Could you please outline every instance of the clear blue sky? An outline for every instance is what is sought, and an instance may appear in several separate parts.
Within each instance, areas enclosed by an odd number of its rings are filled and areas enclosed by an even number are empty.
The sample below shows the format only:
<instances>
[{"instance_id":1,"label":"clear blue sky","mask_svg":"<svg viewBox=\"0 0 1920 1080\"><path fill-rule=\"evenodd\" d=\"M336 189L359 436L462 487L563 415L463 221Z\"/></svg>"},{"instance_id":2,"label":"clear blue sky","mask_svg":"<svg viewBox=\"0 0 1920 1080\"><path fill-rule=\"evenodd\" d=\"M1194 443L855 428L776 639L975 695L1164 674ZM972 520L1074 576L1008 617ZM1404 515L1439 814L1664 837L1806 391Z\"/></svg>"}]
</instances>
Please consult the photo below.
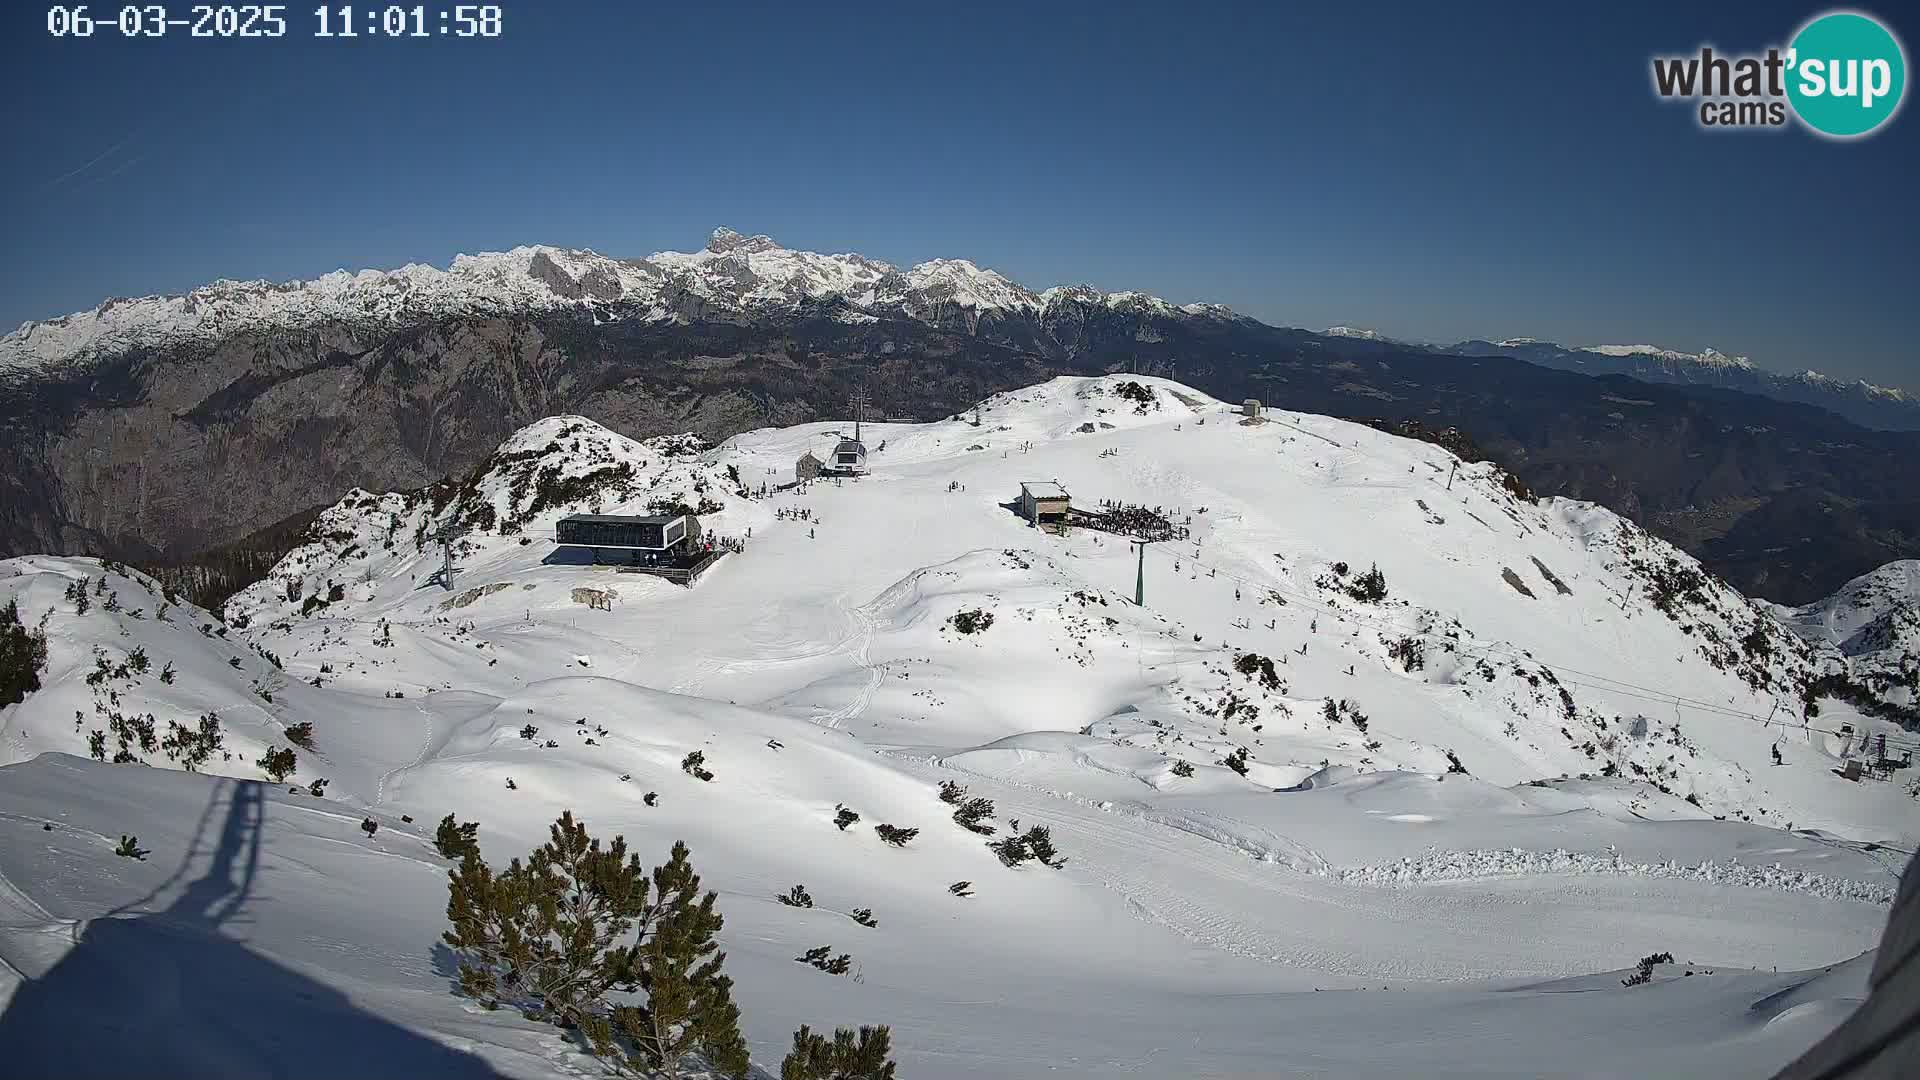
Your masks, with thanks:
<instances>
[{"instance_id":1,"label":"clear blue sky","mask_svg":"<svg viewBox=\"0 0 1920 1080\"><path fill-rule=\"evenodd\" d=\"M286 279L531 243L589 247L618 256L697 247L718 223L815 250L853 250L898 263L964 256L1035 287L1076 281L1221 302L1270 322L1316 328L1346 322L1423 340L1525 334L1573 343L1641 342L1749 353L1762 363L1919 387L1920 114L1910 105L1877 138L1841 145L1797 132L1711 136L1651 95L1650 54L1779 45L1818 5L1329 4L1322 13L1266 4L699 4L508 0L499 41L314 40L312 7L292 4L283 41L50 39L44 4L6 4L0 75L5 259L0 326L92 306L107 296L182 290L218 277ZM1920 28L1885 6L1912 51Z\"/></svg>"}]
</instances>

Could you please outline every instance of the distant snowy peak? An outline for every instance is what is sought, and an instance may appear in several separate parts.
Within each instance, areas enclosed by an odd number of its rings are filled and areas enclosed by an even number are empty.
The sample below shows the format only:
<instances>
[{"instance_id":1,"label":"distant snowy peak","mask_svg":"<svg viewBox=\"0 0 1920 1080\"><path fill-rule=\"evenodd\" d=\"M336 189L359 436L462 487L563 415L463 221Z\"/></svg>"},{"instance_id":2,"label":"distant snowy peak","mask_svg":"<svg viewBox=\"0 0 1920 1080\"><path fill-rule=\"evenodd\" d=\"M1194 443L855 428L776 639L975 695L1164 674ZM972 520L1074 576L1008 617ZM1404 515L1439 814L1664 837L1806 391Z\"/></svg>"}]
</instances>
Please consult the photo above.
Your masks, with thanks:
<instances>
[{"instance_id":1,"label":"distant snowy peak","mask_svg":"<svg viewBox=\"0 0 1920 1080\"><path fill-rule=\"evenodd\" d=\"M836 301L843 316L857 322L886 313L936 324L957 310L973 323L983 316L1043 316L1060 305L1084 304L1165 317L1237 319L1218 304L1174 305L1157 297L1078 286L1036 292L965 259L936 259L904 270L854 253L826 254L784 248L767 235L746 235L722 226L697 252L660 252L638 260L612 258L590 250L533 246L455 257L446 269L413 263L391 271L338 271L309 280L284 283L220 280L185 294L109 300L91 310L24 325L0 338L0 374L21 374L95 356L135 349L161 349L248 332L280 333L332 326L389 326L444 316L528 314L567 308L592 309L596 319L685 322L791 310L820 301Z\"/></svg>"},{"instance_id":2,"label":"distant snowy peak","mask_svg":"<svg viewBox=\"0 0 1920 1080\"><path fill-rule=\"evenodd\" d=\"M1898 402L1905 402L1914 399L1902 389L1877 385L1863 380L1850 381L1832 378L1816 370L1809 369L1790 377L1796 380L1812 385L1832 389L1854 388L1866 396Z\"/></svg>"},{"instance_id":3,"label":"distant snowy peak","mask_svg":"<svg viewBox=\"0 0 1920 1080\"><path fill-rule=\"evenodd\" d=\"M1580 347L1581 351L1616 357L1645 356L1673 363L1695 364L1712 367L1750 369L1754 366L1748 357L1725 354L1710 347L1699 353L1691 353L1649 345L1591 345Z\"/></svg>"},{"instance_id":4,"label":"distant snowy peak","mask_svg":"<svg viewBox=\"0 0 1920 1080\"><path fill-rule=\"evenodd\" d=\"M1340 337L1363 340L1389 342L1395 340L1371 329L1342 325L1325 328L1321 333L1326 336Z\"/></svg>"}]
</instances>

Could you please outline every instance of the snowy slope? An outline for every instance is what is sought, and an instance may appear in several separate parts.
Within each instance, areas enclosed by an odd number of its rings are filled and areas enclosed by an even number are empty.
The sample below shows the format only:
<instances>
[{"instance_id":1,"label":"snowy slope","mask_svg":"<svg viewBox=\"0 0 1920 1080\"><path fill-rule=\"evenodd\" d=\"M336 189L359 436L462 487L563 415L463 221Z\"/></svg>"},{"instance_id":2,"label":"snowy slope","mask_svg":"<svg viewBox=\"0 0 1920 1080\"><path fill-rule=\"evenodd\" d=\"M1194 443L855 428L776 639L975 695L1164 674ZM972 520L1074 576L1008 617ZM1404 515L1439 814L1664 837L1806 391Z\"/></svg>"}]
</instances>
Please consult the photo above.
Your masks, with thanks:
<instances>
[{"instance_id":1,"label":"snowy slope","mask_svg":"<svg viewBox=\"0 0 1920 1080\"><path fill-rule=\"evenodd\" d=\"M1276 411L1260 423L1165 379L1114 377L1048 381L936 424L866 424L871 476L780 491L802 451L823 452L850 424L751 431L712 448L686 437L633 442L580 417L552 417L519 432L471 474L416 494L349 493L272 573L226 605L226 625L181 607L162 623L141 580L105 570L121 611L77 613L67 583L104 572L89 559L0 562L0 588L49 633L47 686L1 714L0 950L16 978L13 1035L66 1004L64 969L128 980L125 953L162 984L196 964L222 965L262 1000L362 1035L423 1075L472 1073L476 1058L515 1076L593 1073L551 1030L456 999L433 947L444 918L444 866L423 838L445 812L477 820L490 859L527 851L563 808L655 859L684 837L728 920L723 937L757 1061L772 1068L797 1024L891 1023L905 1076L1546 1075L1765 1075L1830 1029L1864 993L1855 955L1873 945L1920 817L1900 786L1838 779L1840 741L1800 714L1800 689L1834 657L1636 527L1588 504L1517 499L1495 468L1355 424ZM551 543L553 522L570 511L635 512L695 507L708 534L744 540L691 589L572 560ZM190 777L157 752L144 770L84 760L99 690L160 721L217 711L237 752ZM1058 480L1081 507L1155 506L1187 536L1138 548L1113 533L1035 531L1007 505L1027 480ZM1046 823L1066 868L1003 868L936 796L944 780L996 801L993 827ZM192 1072L232 1041L173 1006L141 1013L160 1059ZM220 780L262 776L252 759L308 718L316 729L295 780L330 779L324 798ZM318 1061L364 1075L349 1046L251 1047L236 1073ZM1683 960L1649 987L1621 988L1619 970L1663 948ZM853 955L858 977L836 979L792 961L820 943ZM110 675L135 646L176 679ZM877 840L880 822L922 829L904 850ZM440 582L442 532L458 532L452 588ZM114 859L113 839L136 830L148 861ZM798 911L771 899L799 881L818 903ZM106 689L86 683L97 645L110 661ZM704 784L679 767L695 749L715 775ZM837 804L862 815L851 830L832 827ZM1356 584L1377 566L1384 597ZM873 930L844 915L870 906Z\"/></svg>"}]
</instances>

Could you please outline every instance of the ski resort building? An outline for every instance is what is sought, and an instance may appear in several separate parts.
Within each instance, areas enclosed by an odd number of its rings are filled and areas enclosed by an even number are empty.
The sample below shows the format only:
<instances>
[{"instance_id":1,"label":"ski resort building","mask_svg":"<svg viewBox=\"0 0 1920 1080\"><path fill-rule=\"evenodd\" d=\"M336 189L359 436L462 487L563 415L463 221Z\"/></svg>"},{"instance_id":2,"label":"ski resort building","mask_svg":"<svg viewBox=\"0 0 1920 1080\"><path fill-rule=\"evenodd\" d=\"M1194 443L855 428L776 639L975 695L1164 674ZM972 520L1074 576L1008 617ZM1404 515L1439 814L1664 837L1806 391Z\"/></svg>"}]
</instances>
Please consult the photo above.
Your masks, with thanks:
<instances>
[{"instance_id":1,"label":"ski resort building","mask_svg":"<svg viewBox=\"0 0 1920 1080\"><path fill-rule=\"evenodd\" d=\"M1242 410L1244 416L1251 419L1260 419L1262 412L1262 405L1259 399L1244 399Z\"/></svg>"},{"instance_id":2,"label":"ski resort building","mask_svg":"<svg viewBox=\"0 0 1920 1080\"><path fill-rule=\"evenodd\" d=\"M810 452L806 452L796 461L795 470L795 483L804 483L818 478L821 474L824 466L822 462Z\"/></svg>"},{"instance_id":3,"label":"ski resort building","mask_svg":"<svg viewBox=\"0 0 1920 1080\"><path fill-rule=\"evenodd\" d=\"M867 451L863 443L857 438L841 440L835 447L832 453L832 471L841 474L865 474Z\"/></svg>"},{"instance_id":4,"label":"ski resort building","mask_svg":"<svg viewBox=\"0 0 1920 1080\"><path fill-rule=\"evenodd\" d=\"M1067 528L1071 507L1070 495L1058 481L1022 482L1018 503L1019 513L1032 524L1052 532L1061 532Z\"/></svg>"},{"instance_id":5,"label":"ski resort building","mask_svg":"<svg viewBox=\"0 0 1920 1080\"><path fill-rule=\"evenodd\" d=\"M556 541L560 546L592 549L598 562L601 550L625 554L625 560L642 564L693 551L700 534L697 518L688 514L653 515L647 516L576 514L560 519L556 524Z\"/></svg>"}]
</instances>

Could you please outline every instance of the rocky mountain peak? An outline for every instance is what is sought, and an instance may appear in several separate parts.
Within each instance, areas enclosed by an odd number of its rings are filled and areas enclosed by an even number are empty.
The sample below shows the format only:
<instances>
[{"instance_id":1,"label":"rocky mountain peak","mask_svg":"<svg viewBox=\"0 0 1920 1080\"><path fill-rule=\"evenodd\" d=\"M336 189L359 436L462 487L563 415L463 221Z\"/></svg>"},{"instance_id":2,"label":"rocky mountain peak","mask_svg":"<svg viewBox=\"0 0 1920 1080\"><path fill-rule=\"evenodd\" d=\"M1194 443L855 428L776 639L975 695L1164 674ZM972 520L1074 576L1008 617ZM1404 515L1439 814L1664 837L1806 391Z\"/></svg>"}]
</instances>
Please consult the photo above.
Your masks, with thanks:
<instances>
[{"instance_id":1,"label":"rocky mountain peak","mask_svg":"<svg viewBox=\"0 0 1920 1080\"><path fill-rule=\"evenodd\" d=\"M749 254L778 250L780 246L770 237L763 234L744 235L724 225L713 230L705 250L715 254Z\"/></svg>"}]
</instances>

